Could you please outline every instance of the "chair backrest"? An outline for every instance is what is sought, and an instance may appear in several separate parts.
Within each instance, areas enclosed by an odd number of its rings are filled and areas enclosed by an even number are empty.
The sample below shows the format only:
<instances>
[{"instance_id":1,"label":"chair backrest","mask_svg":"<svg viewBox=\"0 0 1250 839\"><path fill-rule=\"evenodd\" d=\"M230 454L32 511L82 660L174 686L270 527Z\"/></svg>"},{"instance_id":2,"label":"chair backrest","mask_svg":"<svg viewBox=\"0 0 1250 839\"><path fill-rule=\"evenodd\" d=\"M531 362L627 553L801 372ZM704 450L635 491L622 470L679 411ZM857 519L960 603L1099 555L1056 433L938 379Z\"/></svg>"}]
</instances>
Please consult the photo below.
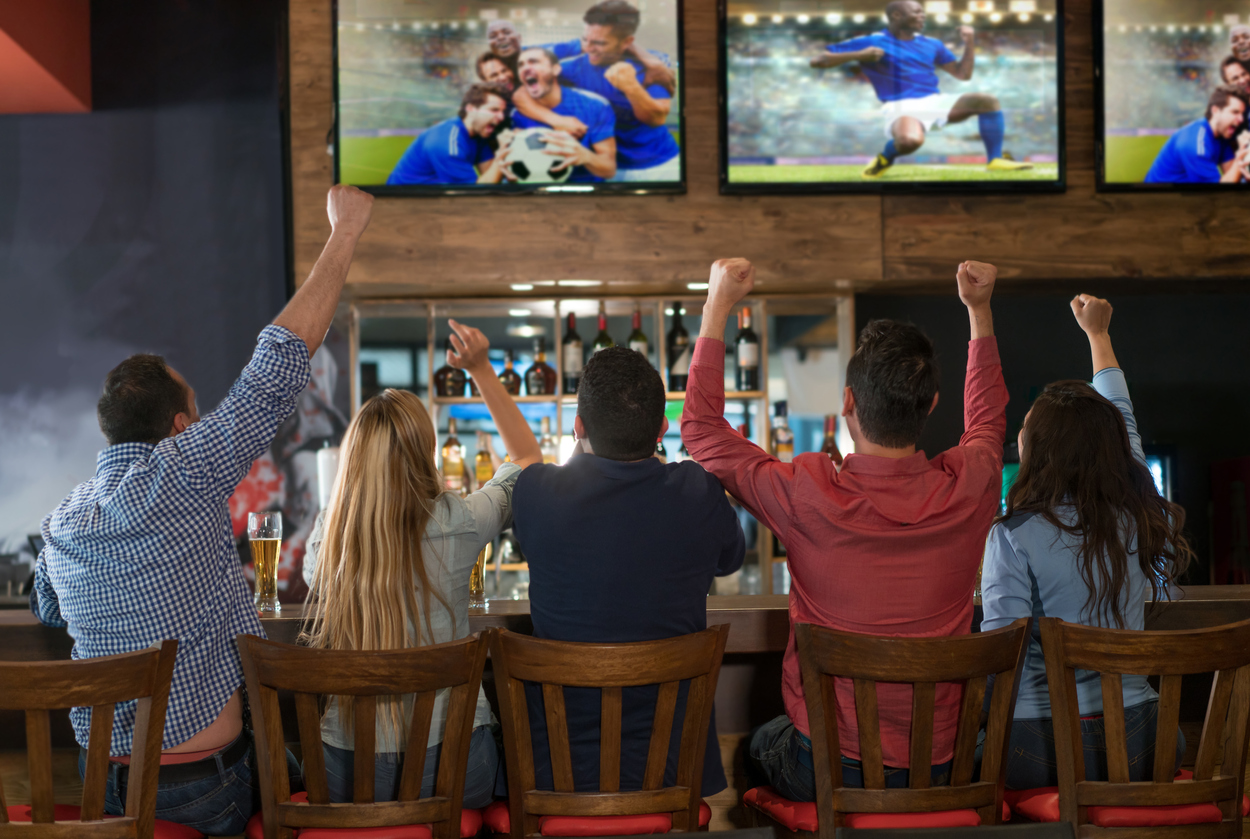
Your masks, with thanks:
<instances>
[{"instance_id":1,"label":"chair backrest","mask_svg":"<svg viewBox=\"0 0 1250 839\"><path fill-rule=\"evenodd\" d=\"M466 768L478 692L488 646L488 632L450 643L387 651L350 651L315 649L268 641L252 635L237 636L253 717L261 791L263 828L266 839L290 838L292 828L352 828L431 824L434 839L458 839ZM377 696L414 695L397 801L376 803L374 790ZM354 744L353 803L330 804L321 734L320 698L324 696L351 696ZM308 803L291 803L278 691L293 692ZM422 780L437 691L449 689L446 724L433 796L421 799Z\"/></svg>"},{"instance_id":2,"label":"chair backrest","mask_svg":"<svg viewBox=\"0 0 1250 839\"><path fill-rule=\"evenodd\" d=\"M700 632L665 640L612 644L557 642L500 630L492 642L492 660L501 711L508 779L512 837L538 836L540 816L618 816L668 812L675 831L697 831L702 775L708 728L729 625L718 625ZM599 793L576 793L563 687L601 688ZM659 685L641 791L620 791L623 688ZM541 684L554 791L537 791L533 747L524 683ZM680 685L689 681L674 787L663 787Z\"/></svg>"},{"instance_id":3,"label":"chair backrest","mask_svg":"<svg viewBox=\"0 0 1250 839\"><path fill-rule=\"evenodd\" d=\"M851 634L809 624L798 624L795 629L817 778L817 810L821 839L832 839L848 813L879 813L977 809L984 825L1000 822L1006 767L1006 753L1030 622L1025 618L997 631L952 637L894 637ZM878 682L911 684L913 696L909 748L909 789L886 789L876 687ZM938 683L964 683L949 787L931 787L936 691ZM863 789L843 787L836 678L852 680L864 785ZM981 712L990 674L995 677L979 782L972 779Z\"/></svg>"},{"instance_id":4,"label":"chair backrest","mask_svg":"<svg viewBox=\"0 0 1250 839\"><path fill-rule=\"evenodd\" d=\"M1087 806L1130 806L1216 803L1222 812L1227 835L1240 836L1242 791L1247 747L1247 723L1250 718L1250 620L1212 628L1174 631L1144 631L1105 629L1064 622L1056 618L1040 618L1041 634L1054 724L1061 818L1074 824L1083 836ZM1159 676L1158 719L1151 781L1130 783L1121 677L1126 674ZM1198 749L1192 781L1173 782L1182 676L1210 672L1215 674ZM1076 683L1076 669L1100 672L1109 782L1086 782ZM1210 835L1223 835L1207 825Z\"/></svg>"},{"instance_id":5,"label":"chair backrest","mask_svg":"<svg viewBox=\"0 0 1250 839\"><path fill-rule=\"evenodd\" d=\"M0 836L8 834L36 839L67 836L104 837L132 836L141 839L153 836L160 755L168 700L178 644L177 640L167 640L145 650L119 655L71 661L41 662L0 662L0 711L25 710L28 767L31 793L31 823L9 823L2 789L0 793ZM78 706L92 708L80 820L93 823L55 822L50 711ZM124 817L102 822L116 703L137 700L128 786Z\"/></svg>"}]
</instances>

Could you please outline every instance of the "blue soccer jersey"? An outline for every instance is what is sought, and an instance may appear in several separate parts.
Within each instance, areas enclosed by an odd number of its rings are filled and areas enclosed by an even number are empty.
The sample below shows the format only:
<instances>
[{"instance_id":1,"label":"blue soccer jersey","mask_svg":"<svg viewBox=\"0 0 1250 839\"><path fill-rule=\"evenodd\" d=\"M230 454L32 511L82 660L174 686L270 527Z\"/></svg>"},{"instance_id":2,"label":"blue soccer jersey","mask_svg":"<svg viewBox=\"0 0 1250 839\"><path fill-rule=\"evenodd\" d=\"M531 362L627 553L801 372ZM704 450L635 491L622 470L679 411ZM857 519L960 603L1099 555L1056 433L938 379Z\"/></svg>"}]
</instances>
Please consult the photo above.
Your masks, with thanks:
<instances>
[{"instance_id":1,"label":"blue soccer jersey","mask_svg":"<svg viewBox=\"0 0 1250 839\"><path fill-rule=\"evenodd\" d=\"M1222 173L1219 164L1236 155L1231 144L1216 138L1207 120L1200 119L1182 128L1172 135L1161 149L1145 178L1145 183L1219 183Z\"/></svg>"},{"instance_id":2,"label":"blue soccer jersey","mask_svg":"<svg viewBox=\"0 0 1250 839\"><path fill-rule=\"evenodd\" d=\"M592 65L585 54L561 62L561 83L597 94L610 104L615 114L618 169L644 169L658 166L674 158L680 150L676 140L666 126L650 126L643 123L636 117L628 98L604 77L608 67ZM644 88L651 97L658 100L672 98L662 85L651 85ZM632 59L623 59L636 70L640 84L644 75L642 65Z\"/></svg>"},{"instance_id":3,"label":"blue soccer jersey","mask_svg":"<svg viewBox=\"0 0 1250 839\"><path fill-rule=\"evenodd\" d=\"M940 40L921 35L906 40L897 38L887 30L855 38L826 47L829 52L838 54L856 52L873 46L884 51L884 56L876 62L861 62L861 68L872 84L879 99L884 102L927 97L940 92L936 67L957 62L957 58Z\"/></svg>"},{"instance_id":4,"label":"blue soccer jersey","mask_svg":"<svg viewBox=\"0 0 1250 839\"><path fill-rule=\"evenodd\" d=\"M453 117L422 132L404 153L387 179L387 185L434 184L476 184L479 174L475 165L493 159L494 153L486 139L471 136L459 117Z\"/></svg>"},{"instance_id":5,"label":"blue soccer jersey","mask_svg":"<svg viewBox=\"0 0 1250 839\"><path fill-rule=\"evenodd\" d=\"M588 148L613 137L615 133L615 115L613 109L604 98L596 94L573 88L561 88L561 102L552 109L558 115L575 117L587 126L588 130L581 140L582 144ZM519 129L550 126L526 116L519 111L514 111L512 118L514 128ZM587 182L604 180L593 175L585 167L579 166L574 168L569 178L570 182Z\"/></svg>"}]
</instances>

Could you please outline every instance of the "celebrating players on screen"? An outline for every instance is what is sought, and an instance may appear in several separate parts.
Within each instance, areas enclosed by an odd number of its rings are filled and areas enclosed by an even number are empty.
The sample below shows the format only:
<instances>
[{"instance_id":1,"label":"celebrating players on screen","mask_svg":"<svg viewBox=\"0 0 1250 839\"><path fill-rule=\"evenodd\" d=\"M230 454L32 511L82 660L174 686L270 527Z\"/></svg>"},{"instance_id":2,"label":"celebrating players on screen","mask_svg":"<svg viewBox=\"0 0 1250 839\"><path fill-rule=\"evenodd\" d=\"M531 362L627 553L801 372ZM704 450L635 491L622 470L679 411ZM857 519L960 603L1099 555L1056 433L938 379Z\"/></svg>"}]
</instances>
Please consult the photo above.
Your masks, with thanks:
<instances>
[{"instance_id":1,"label":"celebrating players on screen","mask_svg":"<svg viewBox=\"0 0 1250 839\"><path fill-rule=\"evenodd\" d=\"M1007 171L1033 168L1031 164L1006 160L1002 152L1005 121L998 98L984 93L940 94L937 67L961 81L972 80L974 65L974 29L965 25L959 31L965 53L958 59L941 41L923 35L927 16L921 3L914 0L897 0L886 5L887 28L880 32L827 46L828 52L810 60L813 68L830 68L857 61L881 100L887 141L883 150L862 174L867 178L878 178L901 156L911 154L922 147L927 132L977 116L989 169Z\"/></svg>"},{"instance_id":2,"label":"celebrating players on screen","mask_svg":"<svg viewBox=\"0 0 1250 839\"><path fill-rule=\"evenodd\" d=\"M665 125L672 103L671 94L662 84L645 84L645 70L642 63L629 55L640 20L639 10L624 0L603 0L584 14L583 54L561 63L564 83L596 94L606 99L614 110L616 123L617 171L613 181L675 181L680 179L680 158L678 143Z\"/></svg>"},{"instance_id":3,"label":"celebrating players on screen","mask_svg":"<svg viewBox=\"0 0 1250 839\"><path fill-rule=\"evenodd\" d=\"M1220 73L1224 85L1244 91L1250 90L1250 73L1236 56L1230 54L1221 62Z\"/></svg>"},{"instance_id":4,"label":"celebrating players on screen","mask_svg":"<svg viewBox=\"0 0 1250 839\"><path fill-rule=\"evenodd\" d=\"M1145 179L1145 183L1240 183L1245 177L1245 166L1250 146L1236 147L1232 141L1246 117L1248 104L1246 94L1229 87L1218 87L1210 96L1205 119L1196 120L1173 134L1159 152Z\"/></svg>"},{"instance_id":5,"label":"celebrating players on screen","mask_svg":"<svg viewBox=\"0 0 1250 839\"><path fill-rule=\"evenodd\" d=\"M424 184L456 184L495 183L499 181L502 161L495 158L496 152L488 141L507 117L508 95L503 89L488 84L474 84L464 93L458 116L441 122L422 132L403 154L387 180L387 185Z\"/></svg>"},{"instance_id":6,"label":"celebrating players on screen","mask_svg":"<svg viewBox=\"0 0 1250 839\"><path fill-rule=\"evenodd\" d=\"M518 69L521 85L533 101L559 115L575 117L588 128L581 141L562 131L545 131L538 139L546 144L546 154L560 158L549 171L554 175L571 166L575 167L569 177L569 181L593 181L611 179L617 172L617 151L615 134L615 117L612 107L601 96L574 88L563 88L558 82L562 67L555 55L545 48L525 48L519 56ZM517 130L551 128L550 124L529 117L517 111L513 117L513 125Z\"/></svg>"},{"instance_id":7,"label":"celebrating players on screen","mask_svg":"<svg viewBox=\"0 0 1250 839\"><path fill-rule=\"evenodd\" d=\"M510 94L515 90L517 81L514 66L492 52L485 52L479 56L476 62L476 69L478 77L482 82L494 85L501 88Z\"/></svg>"},{"instance_id":8,"label":"celebrating players on screen","mask_svg":"<svg viewBox=\"0 0 1250 839\"><path fill-rule=\"evenodd\" d=\"M1230 47L1231 51L1236 58L1244 62L1250 62L1250 26L1241 24L1233 26L1230 30Z\"/></svg>"}]
</instances>

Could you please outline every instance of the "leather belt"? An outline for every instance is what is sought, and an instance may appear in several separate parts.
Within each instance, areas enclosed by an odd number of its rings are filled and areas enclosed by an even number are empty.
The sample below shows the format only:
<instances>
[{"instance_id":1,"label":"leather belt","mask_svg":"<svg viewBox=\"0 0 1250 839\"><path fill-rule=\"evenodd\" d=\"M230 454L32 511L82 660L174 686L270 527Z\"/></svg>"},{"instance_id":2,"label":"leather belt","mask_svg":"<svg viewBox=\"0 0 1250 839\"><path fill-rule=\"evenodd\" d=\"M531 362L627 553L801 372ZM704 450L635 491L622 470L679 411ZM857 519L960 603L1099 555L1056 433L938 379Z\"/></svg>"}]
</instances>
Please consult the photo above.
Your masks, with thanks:
<instances>
[{"instance_id":1,"label":"leather belt","mask_svg":"<svg viewBox=\"0 0 1250 839\"><path fill-rule=\"evenodd\" d=\"M224 750L196 761L172 764L162 764L159 769L158 784L183 783L202 779L217 772L216 758L220 757L224 766L232 766L245 756L252 743L251 733L245 730ZM130 765L121 765L122 778L127 777Z\"/></svg>"}]
</instances>

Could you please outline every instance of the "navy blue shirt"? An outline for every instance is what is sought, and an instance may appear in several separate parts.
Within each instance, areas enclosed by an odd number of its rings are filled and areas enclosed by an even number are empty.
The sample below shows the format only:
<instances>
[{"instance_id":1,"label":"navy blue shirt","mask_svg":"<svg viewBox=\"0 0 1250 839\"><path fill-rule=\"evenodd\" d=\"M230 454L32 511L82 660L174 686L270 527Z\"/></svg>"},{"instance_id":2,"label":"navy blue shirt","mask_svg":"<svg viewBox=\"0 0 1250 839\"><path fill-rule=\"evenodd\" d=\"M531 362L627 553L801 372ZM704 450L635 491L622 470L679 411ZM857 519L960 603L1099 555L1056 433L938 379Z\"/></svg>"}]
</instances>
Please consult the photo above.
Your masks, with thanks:
<instances>
[{"instance_id":1,"label":"navy blue shirt","mask_svg":"<svg viewBox=\"0 0 1250 839\"><path fill-rule=\"evenodd\" d=\"M600 95L610 103L615 113L616 121L617 159L619 169L645 169L658 166L674 158L680 150L676 140L666 126L649 126L638 119L628 98L604 77L609 65L597 66L591 63L587 55L561 61L561 83ZM622 59L634 68L639 82L653 99L670 99L671 95L662 85L654 84L648 86L643 83L645 73L641 64L632 58Z\"/></svg>"},{"instance_id":2,"label":"navy blue shirt","mask_svg":"<svg viewBox=\"0 0 1250 839\"><path fill-rule=\"evenodd\" d=\"M885 102L926 97L940 93L936 66L958 62L957 58L940 40L918 34L911 39L899 39L887 30L827 46L830 53L856 52L871 47L881 48L886 54L876 62L861 62L860 67L872 84L880 101Z\"/></svg>"},{"instance_id":3,"label":"navy blue shirt","mask_svg":"<svg viewBox=\"0 0 1250 839\"><path fill-rule=\"evenodd\" d=\"M479 173L475 165L492 159L495 153L487 140L472 136L459 117L453 117L422 132L407 149L388 178L387 185L430 184L436 185L453 184L473 184L477 182Z\"/></svg>"},{"instance_id":4,"label":"navy blue shirt","mask_svg":"<svg viewBox=\"0 0 1250 839\"><path fill-rule=\"evenodd\" d=\"M537 464L524 469L513 492L514 533L530 566L530 604L534 636L563 641L614 643L659 640L706 630L706 597L714 577L739 569L745 553L745 538L718 479L693 462L663 464L655 458L626 463L579 453L564 466ZM576 790L599 790L600 690L565 688L565 698ZM642 687L623 691L621 791L641 789L658 688ZM527 694L538 787L553 789L541 692L531 685ZM713 720L709 728L702 786L704 797L727 788ZM675 783L686 688L683 684L671 739L665 785Z\"/></svg>"},{"instance_id":5,"label":"navy blue shirt","mask_svg":"<svg viewBox=\"0 0 1250 839\"><path fill-rule=\"evenodd\" d=\"M1219 183L1222 175L1220 164L1236 155L1232 145L1215 137L1207 119L1198 119L1174 133L1160 150L1145 179L1144 183Z\"/></svg>"}]
</instances>

